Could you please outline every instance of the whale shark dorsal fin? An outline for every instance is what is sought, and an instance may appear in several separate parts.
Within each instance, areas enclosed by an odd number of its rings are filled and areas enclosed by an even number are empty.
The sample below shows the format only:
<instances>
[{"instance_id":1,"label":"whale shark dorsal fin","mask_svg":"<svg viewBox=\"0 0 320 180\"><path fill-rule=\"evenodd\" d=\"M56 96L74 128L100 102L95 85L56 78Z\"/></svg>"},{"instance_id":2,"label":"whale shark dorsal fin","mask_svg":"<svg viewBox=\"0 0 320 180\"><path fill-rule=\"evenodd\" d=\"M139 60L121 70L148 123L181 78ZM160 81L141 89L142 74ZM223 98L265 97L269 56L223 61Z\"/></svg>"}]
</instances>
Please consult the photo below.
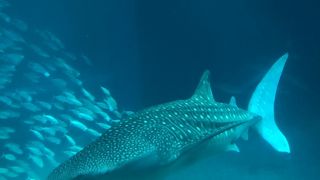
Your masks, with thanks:
<instances>
[{"instance_id":1,"label":"whale shark dorsal fin","mask_svg":"<svg viewBox=\"0 0 320 180\"><path fill-rule=\"evenodd\" d=\"M210 81L209 77L210 75L210 71L208 70L206 70L203 74L197 87L192 97L192 98L197 99L212 101L214 101L214 98L212 93Z\"/></svg>"},{"instance_id":2,"label":"whale shark dorsal fin","mask_svg":"<svg viewBox=\"0 0 320 180\"><path fill-rule=\"evenodd\" d=\"M230 103L229 104L235 107L238 107L236 101L236 99L233 95L230 100Z\"/></svg>"}]
</instances>

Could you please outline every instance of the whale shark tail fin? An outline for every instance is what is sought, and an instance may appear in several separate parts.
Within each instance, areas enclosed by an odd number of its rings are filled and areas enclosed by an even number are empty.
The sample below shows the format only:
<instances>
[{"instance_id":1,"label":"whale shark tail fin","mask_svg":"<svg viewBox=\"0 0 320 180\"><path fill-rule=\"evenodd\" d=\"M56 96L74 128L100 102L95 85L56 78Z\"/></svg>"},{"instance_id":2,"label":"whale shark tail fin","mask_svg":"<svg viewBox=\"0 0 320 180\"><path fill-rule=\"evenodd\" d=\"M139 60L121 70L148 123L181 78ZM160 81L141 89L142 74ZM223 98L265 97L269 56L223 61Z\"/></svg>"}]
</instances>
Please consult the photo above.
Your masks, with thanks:
<instances>
[{"instance_id":1,"label":"whale shark tail fin","mask_svg":"<svg viewBox=\"0 0 320 180\"><path fill-rule=\"evenodd\" d=\"M249 111L261 116L262 120L257 123L254 128L276 151L290 153L290 149L289 144L285 136L280 130L277 125L275 121L274 111L274 107L275 97L278 85L279 80L281 76L284 66L288 57L287 53L280 57L277 61L270 69L263 78L256 88L253 94L249 103L248 109Z\"/></svg>"}]
</instances>

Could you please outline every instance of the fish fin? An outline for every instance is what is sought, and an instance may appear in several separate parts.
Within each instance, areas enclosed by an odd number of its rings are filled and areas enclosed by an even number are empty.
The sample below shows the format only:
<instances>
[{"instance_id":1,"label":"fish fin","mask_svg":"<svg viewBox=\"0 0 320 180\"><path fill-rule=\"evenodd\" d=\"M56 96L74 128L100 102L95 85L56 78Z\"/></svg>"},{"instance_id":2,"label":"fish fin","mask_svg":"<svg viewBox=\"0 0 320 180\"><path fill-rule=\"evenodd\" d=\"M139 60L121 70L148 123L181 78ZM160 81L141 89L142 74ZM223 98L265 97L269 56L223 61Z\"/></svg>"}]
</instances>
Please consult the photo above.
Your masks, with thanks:
<instances>
[{"instance_id":1,"label":"fish fin","mask_svg":"<svg viewBox=\"0 0 320 180\"><path fill-rule=\"evenodd\" d=\"M206 70L203 74L197 87L192 97L193 99L197 99L195 98L202 100L214 101L214 98L212 93L210 81L209 77L210 75L210 71L208 70Z\"/></svg>"},{"instance_id":2,"label":"fish fin","mask_svg":"<svg viewBox=\"0 0 320 180\"><path fill-rule=\"evenodd\" d=\"M248 140L248 129L246 129L242 132L241 137L242 139L246 141Z\"/></svg>"},{"instance_id":3,"label":"fish fin","mask_svg":"<svg viewBox=\"0 0 320 180\"><path fill-rule=\"evenodd\" d=\"M196 150L203 149L204 146L210 145L212 138L228 130L238 126L238 124L231 124L227 126L226 126L223 128L219 128L215 131L210 134L204 136L198 141L194 143L190 144L189 144L186 146L182 147L180 151L183 153L192 151Z\"/></svg>"},{"instance_id":4,"label":"fish fin","mask_svg":"<svg viewBox=\"0 0 320 180\"><path fill-rule=\"evenodd\" d=\"M273 65L256 88L251 98L248 108L249 111L261 116L262 120L257 123L254 128L276 151L290 153L290 149L289 144L285 136L280 130L277 125L275 121L274 112L274 107L275 97L279 81L285 64L288 57L288 53L279 58L277 62Z\"/></svg>"},{"instance_id":5,"label":"fish fin","mask_svg":"<svg viewBox=\"0 0 320 180\"><path fill-rule=\"evenodd\" d=\"M116 168L107 171L101 172L97 172L78 176L77 180L87 179L102 180L106 179L121 180L125 179L130 180L141 180L154 179L150 177L152 177L158 175L157 172L157 168L160 166L158 157L156 152L154 151L150 151L152 152L147 152L140 157L118 165Z\"/></svg>"},{"instance_id":6,"label":"fish fin","mask_svg":"<svg viewBox=\"0 0 320 180\"><path fill-rule=\"evenodd\" d=\"M156 152L149 152L151 153L147 153L141 157L137 159L136 159L125 165L125 169L135 170L135 171L143 169L150 167L158 166L159 158Z\"/></svg>"},{"instance_id":7,"label":"fish fin","mask_svg":"<svg viewBox=\"0 0 320 180\"><path fill-rule=\"evenodd\" d=\"M226 149L226 151L237 152L239 153L240 151L239 147L234 143L229 145L228 145Z\"/></svg>"},{"instance_id":8,"label":"fish fin","mask_svg":"<svg viewBox=\"0 0 320 180\"><path fill-rule=\"evenodd\" d=\"M229 104L235 107L238 107L236 101L236 99L233 95L230 100L230 103Z\"/></svg>"}]
</instances>

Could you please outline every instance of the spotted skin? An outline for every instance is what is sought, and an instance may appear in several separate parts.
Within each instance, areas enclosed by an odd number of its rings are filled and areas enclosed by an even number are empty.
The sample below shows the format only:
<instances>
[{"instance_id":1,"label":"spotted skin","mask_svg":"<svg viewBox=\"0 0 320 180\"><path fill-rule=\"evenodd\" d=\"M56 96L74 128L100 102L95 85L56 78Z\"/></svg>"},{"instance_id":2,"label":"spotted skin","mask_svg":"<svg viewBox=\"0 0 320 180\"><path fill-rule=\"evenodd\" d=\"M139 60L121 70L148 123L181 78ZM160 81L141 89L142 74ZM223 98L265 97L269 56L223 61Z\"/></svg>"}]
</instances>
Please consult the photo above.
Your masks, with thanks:
<instances>
[{"instance_id":1,"label":"spotted skin","mask_svg":"<svg viewBox=\"0 0 320 180\"><path fill-rule=\"evenodd\" d=\"M142 162L147 162L139 168L154 167L160 167L168 165L176 161L183 156L188 156L190 151L197 151L204 144L214 148L219 147L223 149L232 143L238 138L244 129L248 128L248 124L260 118L255 115L232 105L215 102L212 95L210 84L208 79L209 73L207 70L202 77L194 95L190 99L175 101L151 107L131 115L106 131L102 136L92 143L87 146L81 151L63 163L58 167L49 175L48 180L66 180L75 178L84 175L88 175L111 174L116 171L125 167L130 164L139 166Z\"/></svg>"}]
</instances>

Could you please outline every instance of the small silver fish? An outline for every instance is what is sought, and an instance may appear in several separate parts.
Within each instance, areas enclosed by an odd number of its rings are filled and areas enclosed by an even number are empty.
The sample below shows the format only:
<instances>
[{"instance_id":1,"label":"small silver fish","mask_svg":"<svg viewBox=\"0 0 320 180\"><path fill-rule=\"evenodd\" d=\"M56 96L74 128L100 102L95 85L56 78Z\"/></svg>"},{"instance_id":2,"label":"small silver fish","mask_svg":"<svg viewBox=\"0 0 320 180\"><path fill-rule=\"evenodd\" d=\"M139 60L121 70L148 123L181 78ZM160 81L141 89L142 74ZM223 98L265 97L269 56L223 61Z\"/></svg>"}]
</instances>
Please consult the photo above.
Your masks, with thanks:
<instances>
[{"instance_id":1,"label":"small silver fish","mask_svg":"<svg viewBox=\"0 0 320 180\"><path fill-rule=\"evenodd\" d=\"M73 121L70 121L70 125L79 129L83 131L85 131L89 128L87 126L80 122L75 120L71 120Z\"/></svg>"},{"instance_id":2,"label":"small silver fish","mask_svg":"<svg viewBox=\"0 0 320 180\"><path fill-rule=\"evenodd\" d=\"M108 129L112 127L108 124L104 123L97 123L98 126L104 129Z\"/></svg>"},{"instance_id":3,"label":"small silver fish","mask_svg":"<svg viewBox=\"0 0 320 180\"><path fill-rule=\"evenodd\" d=\"M15 161L16 160L16 156L12 154L8 154L10 153L7 154L3 154L2 157L3 158L10 161Z\"/></svg>"},{"instance_id":4,"label":"small silver fish","mask_svg":"<svg viewBox=\"0 0 320 180\"><path fill-rule=\"evenodd\" d=\"M12 166L8 168L12 169L11 170L17 173L23 173L27 171L23 168L19 166Z\"/></svg>"},{"instance_id":5,"label":"small silver fish","mask_svg":"<svg viewBox=\"0 0 320 180\"><path fill-rule=\"evenodd\" d=\"M81 88L81 91L85 97L86 97L90 100L94 102L95 101L95 97L88 91L84 88Z\"/></svg>"},{"instance_id":6,"label":"small silver fish","mask_svg":"<svg viewBox=\"0 0 320 180\"><path fill-rule=\"evenodd\" d=\"M38 131L31 129L30 128L30 132L32 132L32 134L33 134L40 140L44 141L44 136Z\"/></svg>"},{"instance_id":7,"label":"small silver fish","mask_svg":"<svg viewBox=\"0 0 320 180\"><path fill-rule=\"evenodd\" d=\"M13 143L7 143L3 146L12 152L16 154L21 155L23 154L23 150L21 148L19 144Z\"/></svg>"},{"instance_id":8,"label":"small silver fish","mask_svg":"<svg viewBox=\"0 0 320 180\"><path fill-rule=\"evenodd\" d=\"M21 113L17 112L10 110L3 111L3 110L1 111L0 109L0 120L2 119L6 119L17 118L21 115L19 114Z\"/></svg>"},{"instance_id":9,"label":"small silver fish","mask_svg":"<svg viewBox=\"0 0 320 180\"><path fill-rule=\"evenodd\" d=\"M73 146L77 145L76 144L75 140L70 136L66 134L65 135L65 136L68 142Z\"/></svg>"},{"instance_id":10,"label":"small silver fish","mask_svg":"<svg viewBox=\"0 0 320 180\"><path fill-rule=\"evenodd\" d=\"M42 168L44 164L42 158L38 156L34 155L29 155L29 157L28 158L37 166L41 168Z\"/></svg>"},{"instance_id":11,"label":"small silver fish","mask_svg":"<svg viewBox=\"0 0 320 180\"><path fill-rule=\"evenodd\" d=\"M59 138L52 136L48 137L45 137L45 138L47 141L57 145L61 144L61 140Z\"/></svg>"},{"instance_id":12,"label":"small silver fish","mask_svg":"<svg viewBox=\"0 0 320 180\"><path fill-rule=\"evenodd\" d=\"M97 131L93 129L87 129L87 131L85 131L92 135L96 137L102 136L100 135L102 134Z\"/></svg>"}]
</instances>

